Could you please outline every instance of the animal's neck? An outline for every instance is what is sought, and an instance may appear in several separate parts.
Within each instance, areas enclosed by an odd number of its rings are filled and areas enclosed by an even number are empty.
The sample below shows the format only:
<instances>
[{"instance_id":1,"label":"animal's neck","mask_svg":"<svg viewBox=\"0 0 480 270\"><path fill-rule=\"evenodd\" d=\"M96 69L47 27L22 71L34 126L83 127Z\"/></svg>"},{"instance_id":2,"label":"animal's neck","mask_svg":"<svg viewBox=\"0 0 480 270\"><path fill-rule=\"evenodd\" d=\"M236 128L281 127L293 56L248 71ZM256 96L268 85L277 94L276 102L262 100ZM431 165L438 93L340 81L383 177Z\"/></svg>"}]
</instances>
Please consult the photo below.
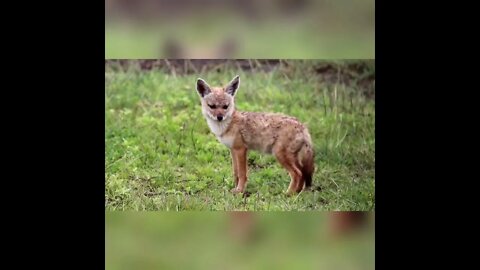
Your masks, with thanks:
<instances>
[{"instance_id":1,"label":"animal's neck","mask_svg":"<svg viewBox=\"0 0 480 270\"><path fill-rule=\"evenodd\" d=\"M230 118L223 120L225 121L216 121L209 118L207 118L207 123L211 131L217 136L222 136L228 129L232 120L232 117L228 117Z\"/></svg>"}]
</instances>

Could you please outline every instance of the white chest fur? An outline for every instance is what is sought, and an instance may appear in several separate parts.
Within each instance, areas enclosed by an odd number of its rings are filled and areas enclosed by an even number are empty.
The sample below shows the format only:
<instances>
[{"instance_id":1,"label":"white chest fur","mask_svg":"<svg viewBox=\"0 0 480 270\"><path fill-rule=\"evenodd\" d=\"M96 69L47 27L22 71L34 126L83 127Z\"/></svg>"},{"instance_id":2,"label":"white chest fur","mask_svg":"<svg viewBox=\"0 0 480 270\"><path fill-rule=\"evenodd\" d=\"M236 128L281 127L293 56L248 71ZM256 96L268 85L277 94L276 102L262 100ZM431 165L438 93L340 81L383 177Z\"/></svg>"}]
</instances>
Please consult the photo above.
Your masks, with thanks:
<instances>
[{"instance_id":1,"label":"white chest fur","mask_svg":"<svg viewBox=\"0 0 480 270\"><path fill-rule=\"evenodd\" d=\"M217 138L218 140L229 148L233 148L232 147L234 140L234 136L230 135L226 135L219 137L217 135Z\"/></svg>"},{"instance_id":2,"label":"white chest fur","mask_svg":"<svg viewBox=\"0 0 480 270\"><path fill-rule=\"evenodd\" d=\"M234 138L234 136L228 135L223 135L226 130L227 130L229 125L231 121L229 118L229 120L218 122L220 121L215 121L209 118L207 118L207 123L210 129L215 135L219 141L228 147L231 148L233 144Z\"/></svg>"}]
</instances>

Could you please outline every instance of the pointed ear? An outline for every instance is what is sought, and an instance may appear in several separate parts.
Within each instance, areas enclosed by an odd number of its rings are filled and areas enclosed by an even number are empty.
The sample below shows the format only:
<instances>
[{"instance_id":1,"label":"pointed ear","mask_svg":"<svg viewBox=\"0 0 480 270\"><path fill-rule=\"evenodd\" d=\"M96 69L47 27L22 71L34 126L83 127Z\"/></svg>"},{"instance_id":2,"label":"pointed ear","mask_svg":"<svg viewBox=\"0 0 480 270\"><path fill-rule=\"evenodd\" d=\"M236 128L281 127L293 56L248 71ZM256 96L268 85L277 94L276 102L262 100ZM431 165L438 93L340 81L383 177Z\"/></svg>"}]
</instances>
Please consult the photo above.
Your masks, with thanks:
<instances>
[{"instance_id":1,"label":"pointed ear","mask_svg":"<svg viewBox=\"0 0 480 270\"><path fill-rule=\"evenodd\" d=\"M196 89L201 98L203 98L203 97L211 92L210 86L202 79L198 77L196 85Z\"/></svg>"},{"instance_id":2,"label":"pointed ear","mask_svg":"<svg viewBox=\"0 0 480 270\"><path fill-rule=\"evenodd\" d=\"M239 88L240 82L239 75L236 75L228 85L226 86L225 91L227 93L231 95L231 96L235 96L236 93L238 88Z\"/></svg>"}]
</instances>

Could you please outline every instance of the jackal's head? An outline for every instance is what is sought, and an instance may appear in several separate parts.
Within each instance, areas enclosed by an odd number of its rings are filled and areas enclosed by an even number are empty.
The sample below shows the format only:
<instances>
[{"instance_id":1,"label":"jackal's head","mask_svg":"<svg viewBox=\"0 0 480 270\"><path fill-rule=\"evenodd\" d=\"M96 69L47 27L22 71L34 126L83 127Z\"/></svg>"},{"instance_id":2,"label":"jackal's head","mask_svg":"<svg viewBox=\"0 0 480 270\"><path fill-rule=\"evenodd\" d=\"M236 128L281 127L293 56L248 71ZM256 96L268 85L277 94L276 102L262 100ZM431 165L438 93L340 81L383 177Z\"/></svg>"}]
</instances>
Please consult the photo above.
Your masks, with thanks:
<instances>
[{"instance_id":1,"label":"jackal's head","mask_svg":"<svg viewBox=\"0 0 480 270\"><path fill-rule=\"evenodd\" d=\"M199 95L200 95L202 107L202 112L204 116L209 118L215 121L224 121L230 118L234 111L234 98L238 88L239 88L240 82L239 76L237 75L224 87L211 87L201 78L197 79L196 88Z\"/></svg>"}]
</instances>

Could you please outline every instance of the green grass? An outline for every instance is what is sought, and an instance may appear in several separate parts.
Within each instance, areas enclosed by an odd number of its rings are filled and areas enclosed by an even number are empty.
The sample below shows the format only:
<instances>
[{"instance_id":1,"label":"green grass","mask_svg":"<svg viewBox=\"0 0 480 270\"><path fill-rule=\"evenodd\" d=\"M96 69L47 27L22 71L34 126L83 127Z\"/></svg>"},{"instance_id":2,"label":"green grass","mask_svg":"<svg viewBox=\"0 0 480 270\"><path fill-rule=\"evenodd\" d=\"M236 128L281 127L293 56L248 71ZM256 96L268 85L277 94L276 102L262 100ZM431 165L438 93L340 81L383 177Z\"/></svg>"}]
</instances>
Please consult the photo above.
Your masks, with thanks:
<instances>
[{"instance_id":1,"label":"green grass","mask_svg":"<svg viewBox=\"0 0 480 270\"><path fill-rule=\"evenodd\" d=\"M334 80L325 80L313 71L314 61L291 61L289 65L279 66L271 72L243 71L229 65L218 71L205 71L201 74L181 75L159 70L143 71L134 67L123 71L106 64L105 79L106 108L105 113L105 182L105 205L107 210L267 210L271 211L340 210L375 210L375 103L373 98L366 98L364 86L356 82L366 74L354 74L347 84ZM230 154L228 149L218 141L210 131L201 113L199 98L195 90L195 79L200 76L212 85L226 84L235 74L239 74L242 82L236 98L237 110L279 112L297 117L308 126L314 143L316 170L313 180L314 190L290 197L284 195L290 179L286 171L278 164L273 156L260 154L252 151L248 153L249 175L247 190L251 195L246 197L232 195L229 191L233 187ZM345 66L345 62L334 62L339 69ZM374 74L374 65L369 72Z\"/></svg>"}]
</instances>

